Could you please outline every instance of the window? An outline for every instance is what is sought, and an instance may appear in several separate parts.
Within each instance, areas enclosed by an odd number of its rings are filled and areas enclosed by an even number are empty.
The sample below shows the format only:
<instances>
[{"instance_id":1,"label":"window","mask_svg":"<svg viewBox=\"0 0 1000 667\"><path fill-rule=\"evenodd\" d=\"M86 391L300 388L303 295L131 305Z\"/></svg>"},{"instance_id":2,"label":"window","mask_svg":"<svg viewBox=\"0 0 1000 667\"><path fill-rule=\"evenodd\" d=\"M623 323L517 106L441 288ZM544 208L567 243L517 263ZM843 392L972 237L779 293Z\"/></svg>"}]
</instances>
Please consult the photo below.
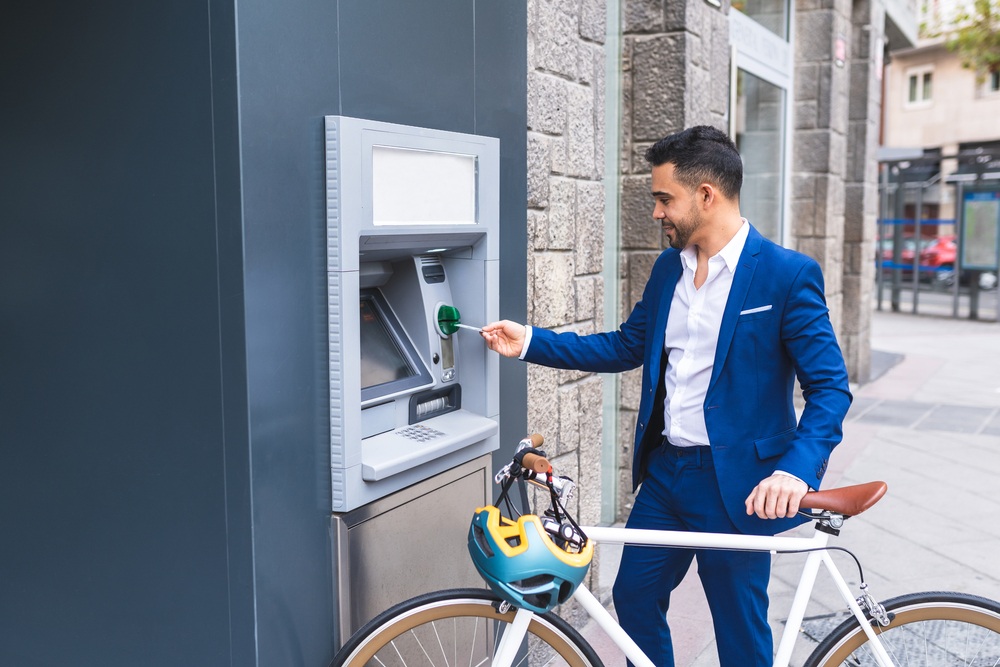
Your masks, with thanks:
<instances>
[{"instance_id":1,"label":"window","mask_svg":"<svg viewBox=\"0 0 1000 667\"><path fill-rule=\"evenodd\" d=\"M740 69L737 74L737 91L735 129L735 141L744 161L744 181L740 199L740 212L766 237L780 244L782 240L782 209L784 181L784 138L786 90Z\"/></svg>"},{"instance_id":2,"label":"window","mask_svg":"<svg viewBox=\"0 0 1000 667\"><path fill-rule=\"evenodd\" d=\"M790 5L786 0L732 0L732 7L736 9L782 39L787 40L789 36L788 26Z\"/></svg>"},{"instance_id":3,"label":"window","mask_svg":"<svg viewBox=\"0 0 1000 667\"><path fill-rule=\"evenodd\" d=\"M994 95L1000 92L1000 70L988 73L984 85L984 93L987 95Z\"/></svg>"},{"instance_id":4,"label":"window","mask_svg":"<svg viewBox=\"0 0 1000 667\"><path fill-rule=\"evenodd\" d=\"M907 93L906 106L925 106L929 105L932 99L933 75L933 70L929 67L922 68L911 70L907 73Z\"/></svg>"},{"instance_id":5,"label":"window","mask_svg":"<svg viewBox=\"0 0 1000 667\"><path fill-rule=\"evenodd\" d=\"M744 180L740 198L740 211L764 236L781 245L791 242L790 226L786 224L790 214L789 184L790 174L788 166L791 158L786 133L792 125L792 77L794 70L794 44L782 36L789 34L779 27L794 21L793 4L787 0L747 0L742 5L753 17L736 10L729 13L730 37L734 52L731 71L730 132L742 156L744 165Z\"/></svg>"}]
</instances>

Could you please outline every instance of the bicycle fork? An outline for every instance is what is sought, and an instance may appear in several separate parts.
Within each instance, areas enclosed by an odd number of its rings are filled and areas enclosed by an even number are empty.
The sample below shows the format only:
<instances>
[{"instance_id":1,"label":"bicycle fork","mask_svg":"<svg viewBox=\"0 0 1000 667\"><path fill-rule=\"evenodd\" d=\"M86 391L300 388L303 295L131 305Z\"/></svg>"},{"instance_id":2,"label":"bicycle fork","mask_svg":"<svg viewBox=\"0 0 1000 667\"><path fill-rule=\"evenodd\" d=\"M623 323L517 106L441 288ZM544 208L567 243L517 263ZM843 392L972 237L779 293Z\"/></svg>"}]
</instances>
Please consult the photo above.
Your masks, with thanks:
<instances>
[{"instance_id":1,"label":"bicycle fork","mask_svg":"<svg viewBox=\"0 0 1000 667\"><path fill-rule=\"evenodd\" d=\"M491 667L509 667L514 664L517 654L525 639L528 627L535 612L519 607L512 622L504 630L502 636L499 640L496 652Z\"/></svg>"},{"instance_id":2,"label":"bicycle fork","mask_svg":"<svg viewBox=\"0 0 1000 667\"><path fill-rule=\"evenodd\" d=\"M774 662L774 667L788 667L791 657L794 644L803 622L807 604L811 596L820 565L825 565L826 569L846 604L868 638L875 659L879 667L896 667L894 663L886 651L859 602L863 602L879 623L888 621L884 608L872 599L867 590L867 585L862 584L862 596L857 599L853 596L848 585L832 560L828 551L823 549L810 552L807 557L786 623L786 631L782 633L782 638ZM828 540L825 534L817 533L816 540L821 548L826 546Z\"/></svg>"},{"instance_id":3,"label":"bicycle fork","mask_svg":"<svg viewBox=\"0 0 1000 667\"><path fill-rule=\"evenodd\" d=\"M617 623L612 616L596 597L585 586L579 586L572 596L612 639L616 645L620 647L635 667L656 667L651 661ZM527 630L534 612L520 608L516 613L512 623L505 629L499 641L491 667L510 667L516 658L517 653L525 638ZM507 610L501 605L500 611L503 613Z\"/></svg>"}]
</instances>

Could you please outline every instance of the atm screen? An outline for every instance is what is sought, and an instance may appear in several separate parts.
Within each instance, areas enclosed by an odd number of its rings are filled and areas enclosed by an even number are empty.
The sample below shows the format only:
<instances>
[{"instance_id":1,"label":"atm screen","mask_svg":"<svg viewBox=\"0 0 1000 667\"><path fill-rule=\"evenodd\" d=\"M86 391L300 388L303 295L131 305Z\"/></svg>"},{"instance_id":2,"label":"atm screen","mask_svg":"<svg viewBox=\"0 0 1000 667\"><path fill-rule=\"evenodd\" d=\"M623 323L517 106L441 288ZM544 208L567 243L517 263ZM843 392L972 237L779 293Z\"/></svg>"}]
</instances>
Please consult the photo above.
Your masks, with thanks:
<instances>
[{"instance_id":1,"label":"atm screen","mask_svg":"<svg viewBox=\"0 0 1000 667\"><path fill-rule=\"evenodd\" d=\"M413 347L399 323L385 304L381 294L374 290L363 290L360 301L360 359L362 401L431 383L431 377L420 361Z\"/></svg>"}]
</instances>

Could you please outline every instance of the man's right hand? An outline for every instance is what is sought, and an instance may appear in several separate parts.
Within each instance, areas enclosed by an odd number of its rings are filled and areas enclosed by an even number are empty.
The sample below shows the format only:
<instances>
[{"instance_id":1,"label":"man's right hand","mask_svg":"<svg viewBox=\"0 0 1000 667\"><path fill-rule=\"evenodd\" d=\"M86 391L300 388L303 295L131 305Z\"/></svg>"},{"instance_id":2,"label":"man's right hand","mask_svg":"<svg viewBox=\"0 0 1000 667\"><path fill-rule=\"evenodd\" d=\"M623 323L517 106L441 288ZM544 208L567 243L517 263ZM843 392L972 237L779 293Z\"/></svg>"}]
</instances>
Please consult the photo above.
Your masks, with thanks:
<instances>
[{"instance_id":1,"label":"man's right hand","mask_svg":"<svg viewBox=\"0 0 1000 667\"><path fill-rule=\"evenodd\" d=\"M521 355L524 345L526 328L522 325L508 320L503 320L486 325L482 329L481 334L490 349L504 356L517 358Z\"/></svg>"}]
</instances>

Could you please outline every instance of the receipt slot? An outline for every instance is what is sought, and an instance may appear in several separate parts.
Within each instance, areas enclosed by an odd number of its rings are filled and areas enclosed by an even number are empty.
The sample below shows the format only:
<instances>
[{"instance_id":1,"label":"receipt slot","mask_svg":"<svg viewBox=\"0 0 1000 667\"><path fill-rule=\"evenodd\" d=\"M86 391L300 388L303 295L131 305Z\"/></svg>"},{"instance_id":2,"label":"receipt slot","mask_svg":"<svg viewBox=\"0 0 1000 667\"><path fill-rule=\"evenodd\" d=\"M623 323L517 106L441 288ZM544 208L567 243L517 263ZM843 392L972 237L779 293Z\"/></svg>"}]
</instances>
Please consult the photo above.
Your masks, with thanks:
<instances>
[{"instance_id":1,"label":"receipt slot","mask_svg":"<svg viewBox=\"0 0 1000 667\"><path fill-rule=\"evenodd\" d=\"M464 328L447 335L438 326L437 316L442 305L455 308L470 322L484 323L498 319L499 142L494 138L433 130L331 115L325 119L326 136L332 512L348 512L498 449L498 363L477 333Z\"/></svg>"}]
</instances>

